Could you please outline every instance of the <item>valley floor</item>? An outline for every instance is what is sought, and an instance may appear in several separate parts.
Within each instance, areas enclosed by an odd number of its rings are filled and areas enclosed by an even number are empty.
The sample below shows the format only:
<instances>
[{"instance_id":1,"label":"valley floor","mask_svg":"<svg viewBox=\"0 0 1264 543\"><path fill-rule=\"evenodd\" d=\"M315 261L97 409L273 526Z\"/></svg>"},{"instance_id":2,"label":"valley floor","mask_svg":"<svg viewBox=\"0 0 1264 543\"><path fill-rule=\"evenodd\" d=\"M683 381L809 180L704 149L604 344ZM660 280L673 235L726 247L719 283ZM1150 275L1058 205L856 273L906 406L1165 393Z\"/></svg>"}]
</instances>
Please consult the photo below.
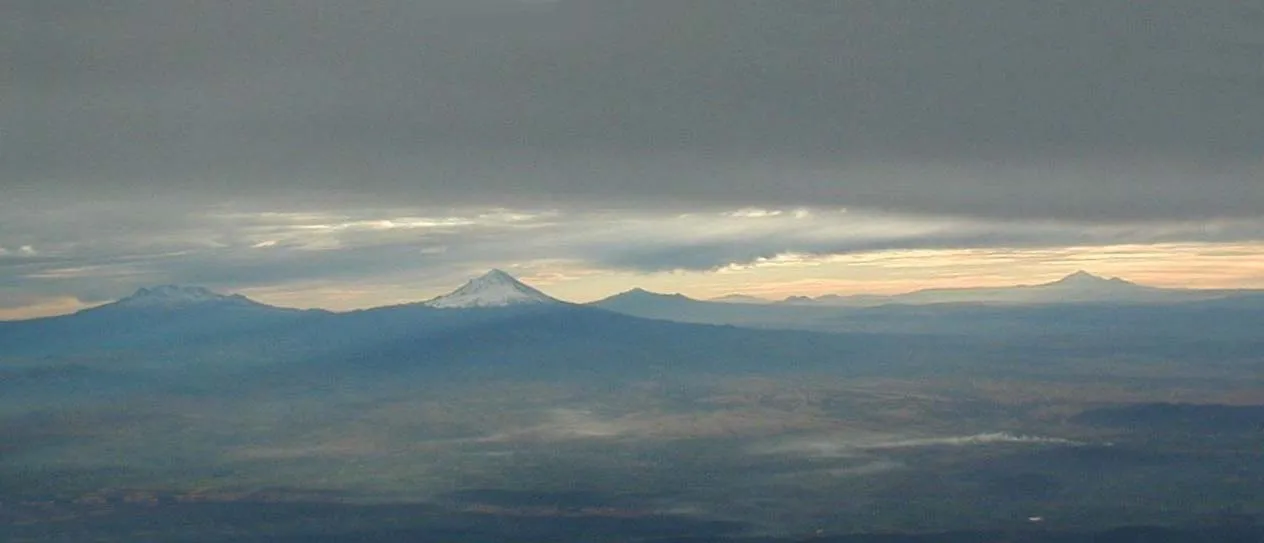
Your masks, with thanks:
<instances>
[{"instance_id":1,"label":"valley floor","mask_svg":"<svg viewBox=\"0 0 1264 543\"><path fill-rule=\"evenodd\" d=\"M244 389L232 397L192 390L49 404L0 402L0 534L8 541L116 540L197 540L208 529L220 534L269 534L273 537L375 533L383 542L407 533L434 533L452 541L667 541L669 537L821 537L863 533L938 533L963 530L1026 534L1085 534L1129 525L1245 529L1264 517L1264 451L1260 445L1264 388L1255 374L1240 373L1189 381L1173 368L1119 365L1112 376L1079 377L1073 365L1044 376L849 377L830 375L735 376L627 382L402 382L388 388ZM1169 406L1172 402L1210 405L1194 412Z\"/></svg>"}]
</instances>

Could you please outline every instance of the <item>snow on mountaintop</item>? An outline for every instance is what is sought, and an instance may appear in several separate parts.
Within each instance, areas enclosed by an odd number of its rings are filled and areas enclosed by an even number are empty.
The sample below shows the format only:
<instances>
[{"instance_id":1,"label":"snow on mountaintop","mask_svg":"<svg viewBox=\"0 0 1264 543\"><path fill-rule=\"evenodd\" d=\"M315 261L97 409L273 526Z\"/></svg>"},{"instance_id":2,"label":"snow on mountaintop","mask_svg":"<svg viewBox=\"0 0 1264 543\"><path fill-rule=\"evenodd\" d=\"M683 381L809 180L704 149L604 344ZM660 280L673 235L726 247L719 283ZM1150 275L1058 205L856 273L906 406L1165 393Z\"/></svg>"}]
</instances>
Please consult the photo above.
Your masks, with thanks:
<instances>
[{"instance_id":1,"label":"snow on mountaintop","mask_svg":"<svg viewBox=\"0 0 1264 543\"><path fill-rule=\"evenodd\" d=\"M469 281L465 285L449 294L435 298L424 304L436 308L474 308L501 307L517 305L560 303L559 301L536 289L522 283L510 275L500 270L494 269L484 275Z\"/></svg>"},{"instance_id":2,"label":"snow on mountaintop","mask_svg":"<svg viewBox=\"0 0 1264 543\"><path fill-rule=\"evenodd\" d=\"M225 295L216 293L206 288L195 286L169 285L162 285L154 287L141 288L132 295L111 304L120 307L147 308L169 308L220 302L242 303L250 301L239 295Z\"/></svg>"}]
</instances>

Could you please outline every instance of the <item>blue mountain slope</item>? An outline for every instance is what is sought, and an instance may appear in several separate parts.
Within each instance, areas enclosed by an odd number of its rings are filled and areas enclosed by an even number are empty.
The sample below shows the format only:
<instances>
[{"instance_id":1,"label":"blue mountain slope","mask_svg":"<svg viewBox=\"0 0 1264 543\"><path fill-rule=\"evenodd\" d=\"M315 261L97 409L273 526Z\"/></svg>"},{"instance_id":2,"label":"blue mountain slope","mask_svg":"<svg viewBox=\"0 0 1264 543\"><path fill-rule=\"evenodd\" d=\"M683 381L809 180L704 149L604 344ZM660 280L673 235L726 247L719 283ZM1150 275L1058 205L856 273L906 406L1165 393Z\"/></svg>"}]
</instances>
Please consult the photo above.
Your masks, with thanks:
<instances>
[{"instance_id":1,"label":"blue mountain slope","mask_svg":"<svg viewBox=\"0 0 1264 543\"><path fill-rule=\"evenodd\" d=\"M849 337L785 331L754 331L725 326L700 325L643 319L588 307L567 305L532 309L475 309L427 315L412 332L387 334L367 333L341 335L347 342L342 349L329 349L322 358L327 362L348 363L357 368L401 369L467 373L493 371L541 375L558 373L581 374L716 371L780 371L847 364L858 345ZM359 318L388 319L387 315L363 315Z\"/></svg>"},{"instance_id":2,"label":"blue mountain slope","mask_svg":"<svg viewBox=\"0 0 1264 543\"><path fill-rule=\"evenodd\" d=\"M268 306L237 295L221 295L196 287L166 286L139 290L136 294L112 303L68 315L23 321L0 323L0 354L11 357L92 355L99 356L109 353L126 352L136 355L194 348L210 343L223 343L241 338L266 334L275 329L326 314L322 311L305 311Z\"/></svg>"},{"instance_id":3,"label":"blue mountain slope","mask_svg":"<svg viewBox=\"0 0 1264 543\"><path fill-rule=\"evenodd\" d=\"M678 295L665 295L635 290L596 302L592 306L634 316L683 322L834 332L1010 337L1038 337L1054 335L1083 335L1123 337L1208 338L1250 339L1258 336L1257 323L1264 319L1264 295L1247 292L1228 294L1221 298L1156 302L1081 301L1052 304L1000 304L978 303L892 304L869 307L853 307L782 304L735 304L694 300Z\"/></svg>"},{"instance_id":4,"label":"blue mountain slope","mask_svg":"<svg viewBox=\"0 0 1264 543\"><path fill-rule=\"evenodd\" d=\"M1160 359L1204 360L1211 340L1218 360L1253 360L1264 345L1255 328L1264 316L1264 300L1248 297L1169 304L1126 305L1070 304L1019 307L959 304L851 309L718 304L638 292L631 301L644 305L717 313L690 317L718 319L718 325L641 318L594 307L553 301L497 305L417 303L344 313L279 309L241 298L194 290L145 290L122 301L64 317L0 324L0 375L10 381L89 380L93 371L129 371L127 362L143 362L135 368L164 367L179 372L178 379L235 379L256 384L301 383L337 386L343 379L400 379L407 375L525 378L540 377L640 377L669 374L822 371L850 373L949 371L966 363L1003 369L1020 367L1033 354L1048 360L1075 359L1126 351ZM722 323L733 315L779 330L738 328ZM792 329L802 325L838 331L826 333Z\"/></svg>"},{"instance_id":5,"label":"blue mountain slope","mask_svg":"<svg viewBox=\"0 0 1264 543\"><path fill-rule=\"evenodd\" d=\"M127 300L62 317L0 324L0 346L8 359L49 360L49 366L75 361L74 380L89 381L104 373L136 370L146 377L145 368L160 367L175 371L162 377L208 383L239 379L259 384L308 383L363 377L370 380L413 374L518 377L602 377L707 372L776 372L828 367L838 369L871 358L857 356L858 349L874 349L882 342L796 331L753 331L724 326L689 324L638 318L585 306L563 303L524 303L499 306L439 307L424 302L343 313L297 311L265 306L237 296L199 295L196 300ZM59 373L27 364L20 370L9 367L10 378L64 380Z\"/></svg>"}]
</instances>

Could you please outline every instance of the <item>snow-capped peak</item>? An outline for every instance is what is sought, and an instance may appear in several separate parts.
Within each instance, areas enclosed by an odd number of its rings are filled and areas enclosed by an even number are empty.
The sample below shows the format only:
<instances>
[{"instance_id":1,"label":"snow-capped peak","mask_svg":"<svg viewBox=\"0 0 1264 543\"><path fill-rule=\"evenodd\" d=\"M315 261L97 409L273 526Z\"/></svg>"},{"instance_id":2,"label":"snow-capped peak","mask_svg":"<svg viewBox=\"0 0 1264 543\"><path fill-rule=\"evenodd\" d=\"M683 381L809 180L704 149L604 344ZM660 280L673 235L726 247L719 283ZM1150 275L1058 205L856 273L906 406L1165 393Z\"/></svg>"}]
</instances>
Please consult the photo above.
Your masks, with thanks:
<instances>
[{"instance_id":1,"label":"snow-capped peak","mask_svg":"<svg viewBox=\"0 0 1264 543\"><path fill-rule=\"evenodd\" d=\"M179 307L218 302L243 302L248 300L239 295L225 295L216 293L203 287L175 285L161 285L152 287L140 288L132 295L117 301L114 305L122 307L151 308L160 308Z\"/></svg>"},{"instance_id":2,"label":"snow-capped peak","mask_svg":"<svg viewBox=\"0 0 1264 543\"><path fill-rule=\"evenodd\" d=\"M431 307L448 309L455 308L473 308L502 307L518 305L561 303L559 301L519 281L507 273L497 269L493 269L482 276L471 280L461 287L449 294L435 298L424 304Z\"/></svg>"}]
</instances>

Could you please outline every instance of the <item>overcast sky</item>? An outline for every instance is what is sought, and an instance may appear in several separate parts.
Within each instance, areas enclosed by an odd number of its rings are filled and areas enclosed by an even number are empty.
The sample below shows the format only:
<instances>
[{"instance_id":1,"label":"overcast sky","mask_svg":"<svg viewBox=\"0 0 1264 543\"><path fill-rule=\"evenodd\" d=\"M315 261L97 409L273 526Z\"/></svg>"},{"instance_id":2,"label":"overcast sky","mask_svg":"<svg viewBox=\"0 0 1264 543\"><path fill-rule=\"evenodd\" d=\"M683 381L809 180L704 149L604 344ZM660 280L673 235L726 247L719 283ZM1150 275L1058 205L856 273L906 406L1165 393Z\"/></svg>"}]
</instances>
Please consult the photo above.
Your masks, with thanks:
<instances>
[{"instance_id":1,"label":"overcast sky","mask_svg":"<svg viewBox=\"0 0 1264 543\"><path fill-rule=\"evenodd\" d=\"M158 282L196 283L309 305L348 307L426 297L489 265L517 269L578 298L588 298L643 283L708 294L728 289L768 292L767 284L890 291L880 272L841 265L839 257L929 250L934 264L899 285L913 287L970 272L996 282L1059 273L1079 256L1125 245L1152 256L1153 267L1127 271L1218 286L1264 286L1264 272L1250 263L1264 251L1264 2L1233 0L1072 1L972 0L420 0L339 1L43 0L0 3L0 310L0 319L69 310ZM1035 268L995 263L984 272L963 256L1064 250L1079 249ZM1228 253L1242 257L1233 274L1205 275ZM747 269L740 284L724 274Z\"/></svg>"}]
</instances>

